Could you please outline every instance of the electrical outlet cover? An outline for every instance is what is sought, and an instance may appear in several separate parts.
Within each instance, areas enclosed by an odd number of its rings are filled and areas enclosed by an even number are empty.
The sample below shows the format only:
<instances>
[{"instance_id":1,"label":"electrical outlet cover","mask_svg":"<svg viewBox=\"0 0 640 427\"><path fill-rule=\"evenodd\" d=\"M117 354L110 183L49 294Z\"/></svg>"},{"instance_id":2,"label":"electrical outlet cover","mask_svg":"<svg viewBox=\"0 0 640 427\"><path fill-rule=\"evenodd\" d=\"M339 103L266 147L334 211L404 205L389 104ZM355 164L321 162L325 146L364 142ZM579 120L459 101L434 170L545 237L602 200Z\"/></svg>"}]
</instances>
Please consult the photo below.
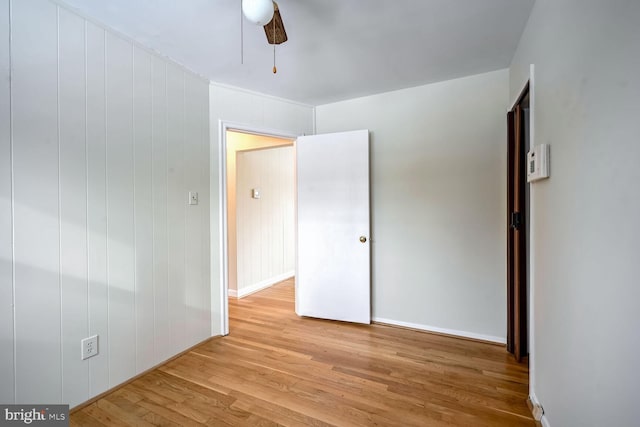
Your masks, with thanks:
<instances>
[{"instance_id":1,"label":"electrical outlet cover","mask_svg":"<svg viewBox=\"0 0 640 427\"><path fill-rule=\"evenodd\" d=\"M99 350L98 343L98 334L90 337L86 338L81 341L81 359L84 360L94 356L98 354Z\"/></svg>"}]
</instances>

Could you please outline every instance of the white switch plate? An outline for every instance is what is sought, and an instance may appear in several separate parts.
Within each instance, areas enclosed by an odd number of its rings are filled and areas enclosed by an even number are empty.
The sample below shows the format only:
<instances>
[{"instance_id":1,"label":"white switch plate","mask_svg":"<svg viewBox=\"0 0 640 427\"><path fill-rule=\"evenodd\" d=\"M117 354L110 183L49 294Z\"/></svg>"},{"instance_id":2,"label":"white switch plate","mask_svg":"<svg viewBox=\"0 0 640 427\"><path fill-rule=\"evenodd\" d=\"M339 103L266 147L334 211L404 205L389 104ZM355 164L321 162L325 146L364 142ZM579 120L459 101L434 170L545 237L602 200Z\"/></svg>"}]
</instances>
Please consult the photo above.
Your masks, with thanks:
<instances>
[{"instance_id":1,"label":"white switch plate","mask_svg":"<svg viewBox=\"0 0 640 427\"><path fill-rule=\"evenodd\" d=\"M252 198L256 199L260 199L261 197L261 193L260 188L256 188L252 189Z\"/></svg>"},{"instance_id":2,"label":"white switch plate","mask_svg":"<svg viewBox=\"0 0 640 427\"><path fill-rule=\"evenodd\" d=\"M198 205L198 193L196 192L189 192L189 205Z\"/></svg>"},{"instance_id":3,"label":"white switch plate","mask_svg":"<svg viewBox=\"0 0 640 427\"><path fill-rule=\"evenodd\" d=\"M84 360L94 356L98 354L99 350L98 345L98 334L90 337L86 338L81 341L81 356L82 360Z\"/></svg>"}]
</instances>

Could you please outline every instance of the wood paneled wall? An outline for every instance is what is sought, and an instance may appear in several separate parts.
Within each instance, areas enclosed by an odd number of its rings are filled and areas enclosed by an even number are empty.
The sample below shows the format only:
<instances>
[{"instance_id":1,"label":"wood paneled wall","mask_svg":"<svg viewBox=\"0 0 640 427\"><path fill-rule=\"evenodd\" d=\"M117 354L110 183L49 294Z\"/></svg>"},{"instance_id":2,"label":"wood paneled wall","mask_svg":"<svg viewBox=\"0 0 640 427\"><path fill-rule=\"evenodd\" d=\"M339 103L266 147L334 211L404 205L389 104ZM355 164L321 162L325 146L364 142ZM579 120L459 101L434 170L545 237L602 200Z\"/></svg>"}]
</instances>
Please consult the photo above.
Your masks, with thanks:
<instances>
[{"instance_id":1,"label":"wood paneled wall","mask_svg":"<svg viewBox=\"0 0 640 427\"><path fill-rule=\"evenodd\" d=\"M0 159L0 402L80 403L128 379L211 335L209 252L209 82L48 0L1 0L0 9ZM80 339L98 333L100 354L82 362L80 355ZM188 191L199 192L199 205L188 206Z\"/></svg>"},{"instance_id":2,"label":"wood paneled wall","mask_svg":"<svg viewBox=\"0 0 640 427\"><path fill-rule=\"evenodd\" d=\"M236 158L238 153L244 151L271 148L279 146L292 144L293 140L232 131L227 131L226 138L226 147L227 155L226 159L227 187L227 224L228 246L228 283L230 296L243 296L238 294L237 272L238 270L238 257L237 228L236 223L237 218L236 201L237 197L236 184ZM287 165L284 167L290 167L293 165ZM292 223L291 228L295 227ZM294 158L290 161L294 162Z\"/></svg>"},{"instance_id":3,"label":"wood paneled wall","mask_svg":"<svg viewBox=\"0 0 640 427\"><path fill-rule=\"evenodd\" d=\"M294 151L293 146L238 152L236 167L236 202L237 272L237 292L239 297L263 288L293 275L295 268L295 249L294 234L295 230L294 193L295 184L294 167ZM252 191L256 188L260 189L260 199L252 198Z\"/></svg>"},{"instance_id":4,"label":"wood paneled wall","mask_svg":"<svg viewBox=\"0 0 640 427\"><path fill-rule=\"evenodd\" d=\"M14 398L14 374L13 319L13 271L12 222L11 150L10 99L9 69L10 65L10 48L9 43L10 37L9 0L0 0L0 385L0 402L12 402Z\"/></svg>"}]
</instances>

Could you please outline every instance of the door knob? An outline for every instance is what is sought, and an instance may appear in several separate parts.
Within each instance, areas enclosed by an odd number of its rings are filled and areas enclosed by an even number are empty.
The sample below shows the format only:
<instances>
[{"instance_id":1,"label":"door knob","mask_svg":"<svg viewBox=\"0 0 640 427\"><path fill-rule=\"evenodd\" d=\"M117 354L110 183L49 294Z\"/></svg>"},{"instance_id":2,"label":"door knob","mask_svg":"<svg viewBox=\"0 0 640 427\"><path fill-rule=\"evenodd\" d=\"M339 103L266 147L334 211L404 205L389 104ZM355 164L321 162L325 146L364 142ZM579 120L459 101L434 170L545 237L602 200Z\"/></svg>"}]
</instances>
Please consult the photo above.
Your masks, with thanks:
<instances>
[{"instance_id":1,"label":"door knob","mask_svg":"<svg viewBox=\"0 0 640 427\"><path fill-rule=\"evenodd\" d=\"M361 236L359 239L361 243L365 243L367 240L368 239L364 236Z\"/></svg>"}]
</instances>

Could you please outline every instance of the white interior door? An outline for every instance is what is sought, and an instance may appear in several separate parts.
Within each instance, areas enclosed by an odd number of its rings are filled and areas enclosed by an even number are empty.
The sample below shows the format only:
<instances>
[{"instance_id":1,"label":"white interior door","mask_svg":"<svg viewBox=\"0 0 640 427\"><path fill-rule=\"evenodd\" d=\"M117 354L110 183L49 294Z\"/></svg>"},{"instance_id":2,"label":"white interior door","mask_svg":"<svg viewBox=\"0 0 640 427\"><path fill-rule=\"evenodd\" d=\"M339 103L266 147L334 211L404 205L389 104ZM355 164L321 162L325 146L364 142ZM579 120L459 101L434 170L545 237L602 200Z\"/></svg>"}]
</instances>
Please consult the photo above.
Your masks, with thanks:
<instances>
[{"instance_id":1,"label":"white interior door","mask_svg":"<svg viewBox=\"0 0 640 427\"><path fill-rule=\"evenodd\" d=\"M369 160L369 146L368 129L349 132L299 137L296 142L297 174L297 234L296 311L297 315L370 324L370 259Z\"/></svg>"}]
</instances>

